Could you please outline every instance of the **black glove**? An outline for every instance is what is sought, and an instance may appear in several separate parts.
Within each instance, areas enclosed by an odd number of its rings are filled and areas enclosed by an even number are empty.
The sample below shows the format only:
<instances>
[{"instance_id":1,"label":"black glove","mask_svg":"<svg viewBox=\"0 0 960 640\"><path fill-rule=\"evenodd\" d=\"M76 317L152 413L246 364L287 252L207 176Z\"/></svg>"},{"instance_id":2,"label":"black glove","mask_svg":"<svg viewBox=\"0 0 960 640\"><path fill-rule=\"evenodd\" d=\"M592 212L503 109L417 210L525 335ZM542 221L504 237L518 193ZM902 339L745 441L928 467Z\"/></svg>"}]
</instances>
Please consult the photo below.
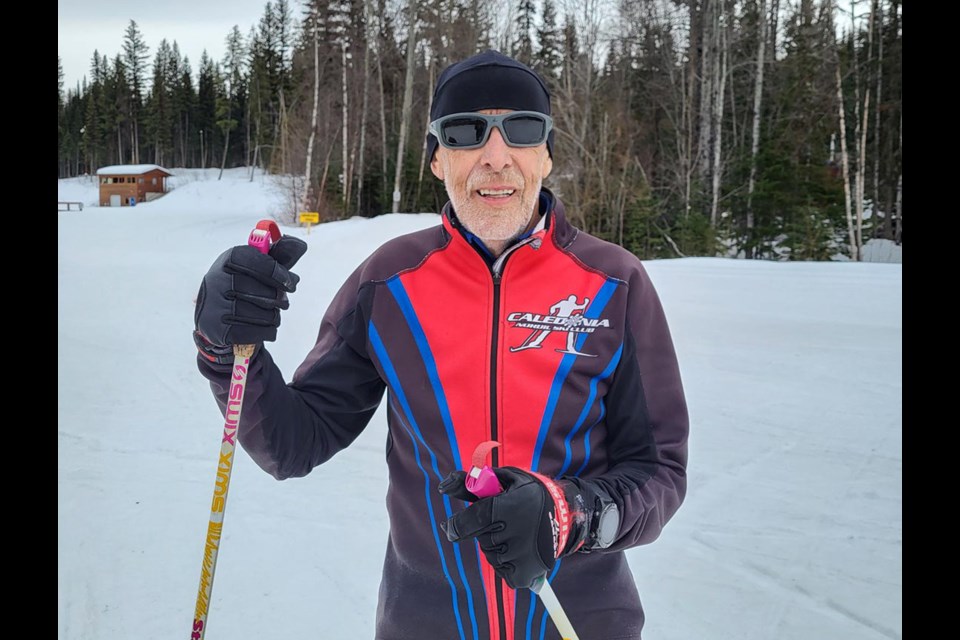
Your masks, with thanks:
<instances>
[{"instance_id":1,"label":"black glove","mask_svg":"<svg viewBox=\"0 0 960 640\"><path fill-rule=\"evenodd\" d=\"M465 488L465 471L454 471L439 484L440 492L455 498L476 502L441 524L449 541L454 542L476 537L482 550L498 575L512 588L528 588L539 578L547 575L553 568L557 559L575 552L582 546L589 534L595 496L568 479L555 480L514 467L501 467L493 469L503 489L501 494L480 499Z\"/></svg>"},{"instance_id":2,"label":"black glove","mask_svg":"<svg viewBox=\"0 0 960 640\"><path fill-rule=\"evenodd\" d=\"M275 341L280 322L280 311L289 307L287 294L295 291L300 277L289 271L306 251L308 245L300 238L284 235L271 248L268 255L249 245L240 245L227 250L218 257L202 280L196 301L194 338L202 356L211 361L226 364L232 361L232 345L249 344L258 345L266 341Z\"/></svg>"}]
</instances>

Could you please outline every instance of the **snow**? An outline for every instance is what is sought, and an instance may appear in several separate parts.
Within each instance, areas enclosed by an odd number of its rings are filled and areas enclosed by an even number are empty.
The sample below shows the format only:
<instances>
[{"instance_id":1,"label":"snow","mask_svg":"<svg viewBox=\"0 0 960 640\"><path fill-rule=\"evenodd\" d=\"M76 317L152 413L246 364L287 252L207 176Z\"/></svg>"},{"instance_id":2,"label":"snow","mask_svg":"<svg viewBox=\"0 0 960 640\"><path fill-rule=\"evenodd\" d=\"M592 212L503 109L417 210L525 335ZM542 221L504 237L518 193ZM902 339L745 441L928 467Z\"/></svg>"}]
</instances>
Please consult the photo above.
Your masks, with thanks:
<instances>
[{"instance_id":1,"label":"snow","mask_svg":"<svg viewBox=\"0 0 960 640\"><path fill-rule=\"evenodd\" d=\"M684 504L656 542L628 552L648 618L644 640L872 640L902 638L902 265L885 263L781 263L709 257L645 262L664 303L678 352L691 415L689 490ZM274 216L285 196L269 177L236 168L217 181L218 170L173 169L169 194L153 202L120 208L99 208L95 177L58 181L58 200L83 201L84 210L58 213L58 636L59 640L186 638L193 619L223 421L193 359L193 302L201 277L220 252L243 241L259 219ZM384 405L355 444L306 477L277 483L241 452L233 468L206 636L207 640L279 638L371 638L387 531ZM393 215L282 229L307 240L311 248L294 270L303 277L270 352L289 377L312 344L320 316L346 275L377 246L393 236L440 223L435 214Z\"/></svg>"},{"instance_id":2,"label":"snow","mask_svg":"<svg viewBox=\"0 0 960 640\"><path fill-rule=\"evenodd\" d=\"M862 251L862 261L871 262L902 263L902 246L890 240L873 238L867 241L864 245Z\"/></svg>"},{"instance_id":3,"label":"snow","mask_svg":"<svg viewBox=\"0 0 960 640\"><path fill-rule=\"evenodd\" d=\"M155 164L132 164L128 165L115 165L102 167L97 170L97 175L105 176L110 175L134 175L143 174L155 170L161 170L171 175L171 171Z\"/></svg>"}]
</instances>

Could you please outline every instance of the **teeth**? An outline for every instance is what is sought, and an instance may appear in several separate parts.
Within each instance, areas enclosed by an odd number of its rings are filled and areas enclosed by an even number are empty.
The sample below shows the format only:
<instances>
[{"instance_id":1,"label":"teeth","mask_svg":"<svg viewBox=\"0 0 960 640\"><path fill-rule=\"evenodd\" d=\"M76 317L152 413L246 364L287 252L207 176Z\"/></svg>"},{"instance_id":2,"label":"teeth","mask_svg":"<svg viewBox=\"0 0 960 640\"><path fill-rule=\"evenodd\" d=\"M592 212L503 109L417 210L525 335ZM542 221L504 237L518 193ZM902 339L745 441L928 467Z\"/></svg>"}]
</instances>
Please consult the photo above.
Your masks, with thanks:
<instances>
[{"instance_id":1,"label":"teeth","mask_svg":"<svg viewBox=\"0 0 960 640\"><path fill-rule=\"evenodd\" d=\"M514 190L503 189L501 190L496 190L480 189L479 191L480 195L485 196L508 196L513 194Z\"/></svg>"}]
</instances>

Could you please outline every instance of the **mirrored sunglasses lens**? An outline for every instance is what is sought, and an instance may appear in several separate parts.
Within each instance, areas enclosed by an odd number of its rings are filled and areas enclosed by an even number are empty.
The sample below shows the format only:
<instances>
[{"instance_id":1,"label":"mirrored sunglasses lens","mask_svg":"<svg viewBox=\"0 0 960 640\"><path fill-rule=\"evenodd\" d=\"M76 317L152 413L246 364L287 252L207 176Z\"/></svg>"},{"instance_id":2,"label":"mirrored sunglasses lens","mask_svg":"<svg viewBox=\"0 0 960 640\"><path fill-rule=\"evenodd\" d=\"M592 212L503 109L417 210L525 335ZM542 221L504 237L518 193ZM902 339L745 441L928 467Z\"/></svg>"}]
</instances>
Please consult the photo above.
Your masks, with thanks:
<instances>
[{"instance_id":1,"label":"mirrored sunglasses lens","mask_svg":"<svg viewBox=\"0 0 960 640\"><path fill-rule=\"evenodd\" d=\"M507 119L502 124L509 142L513 144L534 145L544 142L546 135L546 124L543 119L533 116L519 116Z\"/></svg>"},{"instance_id":2,"label":"mirrored sunglasses lens","mask_svg":"<svg viewBox=\"0 0 960 640\"><path fill-rule=\"evenodd\" d=\"M446 145L455 147L477 145L482 140L486 127L485 121L481 119L471 118L459 118L444 122L441 127L444 140Z\"/></svg>"}]
</instances>

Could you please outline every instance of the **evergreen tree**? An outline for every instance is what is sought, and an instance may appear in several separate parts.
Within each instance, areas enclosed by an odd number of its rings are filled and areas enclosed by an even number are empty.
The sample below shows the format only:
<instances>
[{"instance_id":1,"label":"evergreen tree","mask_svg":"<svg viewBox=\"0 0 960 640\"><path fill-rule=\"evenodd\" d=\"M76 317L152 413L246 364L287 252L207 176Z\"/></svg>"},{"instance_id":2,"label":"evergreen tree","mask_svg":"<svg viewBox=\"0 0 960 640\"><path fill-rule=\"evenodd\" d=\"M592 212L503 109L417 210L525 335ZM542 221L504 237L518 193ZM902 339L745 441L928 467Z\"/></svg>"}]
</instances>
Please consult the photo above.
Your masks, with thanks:
<instances>
[{"instance_id":1,"label":"evergreen tree","mask_svg":"<svg viewBox=\"0 0 960 640\"><path fill-rule=\"evenodd\" d=\"M534 66L533 61L533 44L531 38L534 28L535 9L533 0L518 0L517 11L517 30L512 45L512 49L514 57L530 67Z\"/></svg>"},{"instance_id":2,"label":"evergreen tree","mask_svg":"<svg viewBox=\"0 0 960 640\"><path fill-rule=\"evenodd\" d=\"M91 62L91 85L85 96L84 121L81 138L81 150L85 158L85 163L93 172L101 166L101 157L106 154L100 133L102 119L100 113L103 101L101 95L103 91L103 80L105 76L105 71L102 67L100 54L95 49ZM103 58L102 64L106 66L106 59Z\"/></svg>"},{"instance_id":3,"label":"evergreen tree","mask_svg":"<svg viewBox=\"0 0 960 640\"><path fill-rule=\"evenodd\" d=\"M831 15L818 15L812 2L801 2L795 11L787 16L783 41L785 53L772 80L770 99L772 114L764 123L768 133L762 136L755 198L756 224L755 232L743 242L760 258L824 259L832 252L835 238L842 233L842 184L830 170L830 139L836 128L836 102L830 51L835 41L835 29Z\"/></svg>"},{"instance_id":4,"label":"evergreen tree","mask_svg":"<svg viewBox=\"0 0 960 640\"><path fill-rule=\"evenodd\" d=\"M120 55L116 55L109 68L110 72L106 80L103 94L104 102L102 127L107 140L107 148L111 150L110 156L112 164L124 164L137 162L133 154L130 120L131 109L130 105L131 93L125 65Z\"/></svg>"},{"instance_id":5,"label":"evergreen tree","mask_svg":"<svg viewBox=\"0 0 960 640\"><path fill-rule=\"evenodd\" d=\"M544 0L542 8L541 24L537 29L537 38L539 46L534 63L534 67L544 78L553 91L559 78L563 63L561 35L556 23L556 14L553 0Z\"/></svg>"},{"instance_id":6,"label":"evergreen tree","mask_svg":"<svg viewBox=\"0 0 960 640\"><path fill-rule=\"evenodd\" d=\"M289 11L284 0L275 3L267 2L257 29L251 38L250 55L250 83L253 130L253 141L263 158L262 164L277 172L285 172L285 158L282 152L281 125L282 112L281 99L286 81L286 43L290 41L289 28Z\"/></svg>"},{"instance_id":7,"label":"evergreen tree","mask_svg":"<svg viewBox=\"0 0 960 640\"><path fill-rule=\"evenodd\" d=\"M88 172L84 159L81 146L84 127L85 102L79 91L68 90L65 97L63 123L63 132L61 177L67 177L79 175Z\"/></svg>"},{"instance_id":8,"label":"evergreen tree","mask_svg":"<svg viewBox=\"0 0 960 640\"><path fill-rule=\"evenodd\" d=\"M150 96L145 108L146 116L145 128L149 147L153 148L152 162L165 166L172 151L172 132L174 116L171 100L173 92L172 84L175 78L176 66L172 50L166 39L162 39L153 62L153 79Z\"/></svg>"},{"instance_id":9,"label":"evergreen tree","mask_svg":"<svg viewBox=\"0 0 960 640\"><path fill-rule=\"evenodd\" d=\"M195 158L197 153L197 135L194 123L196 115L197 96L193 80L193 74L189 59L186 55L181 59L178 46L175 41L174 46L174 57L176 68L176 77L174 101L174 107L177 117L175 136L180 153L179 166L196 166Z\"/></svg>"},{"instance_id":10,"label":"evergreen tree","mask_svg":"<svg viewBox=\"0 0 960 640\"><path fill-rule=\"evenodd\" d=\"M63 93L64 79L64 74L62 64L62 60L58 54L58 114L62 116L62 112L64 107L64 97Z\"/></svg>"},{"instance_id":11,"label":"evergreen tree","mask_svg":"<svg viewBox=\"0 0 960 640\"><path fill-rule=\"evenodd\" d=\"M242 117L249 123L250 118L246 111L247 104L245 98L248 81L246 58L250 55L238 27L234 26L226 40L226 50L223 61L223 73L215 75L216 85L216 104L214 112L214 122L220 135L217 140L218 148L211 147L212 152L222 152L219 158L214 154L213 158L221 168L221 172L227 166L230 149L230 132L237 128ZM247 157L244 152L239 155L243 163L247 163ZM272 6L268 3L268 8Z\"/></svg>"},{"instance_id":12,"label":"evergreen tree","mask_svg":"<svg viewBox=\"0 0 960 640\"><path fill-rule=\"evenodd\" d=\"M65 130L64 129L64 106L63 85L64 73L63 75L62 60L58 54L58 177L63 177L65 172L63 166L65 158L64 139Z\"/></svg>"},{"instance_id":13,"label":"evergreen tree","mask_svg":"<svg viewBox=\"0 0 960 640\"><path fill-rule=\"evenodd\" d=\"M204 168L211 164L214 157L212 150L220 147L216 122L217 97L218 73L213 61L204 50L201 57L198 81L197 100L197 106L195 119L195 127L198 133L199 143L199 167Z\"/></svg>"},{"instance_id":14,"label":"evergreen tree","mask_svg":"<svg viewBox=\"0 0 960 640\"><path fill-rule=\"evenodd\" d=\"M149 55L149 49L137 24L134 20L130 20L124 36L122 63L125 67L125 77L128 83L127 87L117 88L128 92L124 100L127 107L126 118L131 127L130 133L132 152L132 162L140 163L139 145L140 112L143 102L147 60Z\"/></svg>"}]
</instances>

